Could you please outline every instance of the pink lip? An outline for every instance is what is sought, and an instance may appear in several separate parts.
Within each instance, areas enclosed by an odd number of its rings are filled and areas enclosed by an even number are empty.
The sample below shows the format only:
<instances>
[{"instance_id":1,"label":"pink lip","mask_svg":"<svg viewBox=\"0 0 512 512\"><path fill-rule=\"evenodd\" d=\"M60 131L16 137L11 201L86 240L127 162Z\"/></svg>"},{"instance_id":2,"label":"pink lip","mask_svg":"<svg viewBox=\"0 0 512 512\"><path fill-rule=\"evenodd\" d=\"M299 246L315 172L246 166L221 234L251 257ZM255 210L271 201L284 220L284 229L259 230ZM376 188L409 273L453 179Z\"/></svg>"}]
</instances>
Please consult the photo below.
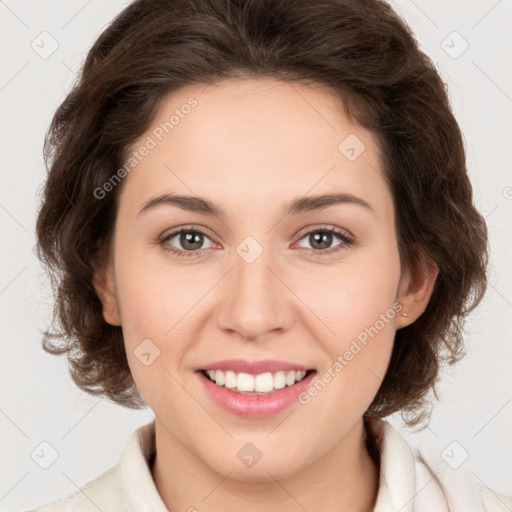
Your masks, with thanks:
<instances>
[{"instance_id":1,"label":"pink lip","mask_svg":"<svg viewBox=\"0 0 512 512\"><path fill-rule=\"evenodd\" d=\"M232 359L230 360L222 360L203 366L197 369L204 370L215 370L219 369L224 371L231 370L237 373L243 372L255 375L267 372L276 372L281 370L286 371L306 371L312 369L300 364L285 361L273 360L252 361L240 359Z\"/></svg>"},{"instance_id":2,"label":"pink lip","mask_svg":"<svg viewBox=\"0 0 512 512\"><path fill-rule=\"evenodd\" d=\"M202 371L198 371L196 374L210 397L218 404L226 410L236 415L248 418L264 418L277 414L285 409L298 400L298 396L310 386L316 372L314 370L299 382L264 395L248 394L237 393L229 389L224 386L218 385L211 381ZM222 369L217 366L216 369Z\"/></svg>"}]
</instances>

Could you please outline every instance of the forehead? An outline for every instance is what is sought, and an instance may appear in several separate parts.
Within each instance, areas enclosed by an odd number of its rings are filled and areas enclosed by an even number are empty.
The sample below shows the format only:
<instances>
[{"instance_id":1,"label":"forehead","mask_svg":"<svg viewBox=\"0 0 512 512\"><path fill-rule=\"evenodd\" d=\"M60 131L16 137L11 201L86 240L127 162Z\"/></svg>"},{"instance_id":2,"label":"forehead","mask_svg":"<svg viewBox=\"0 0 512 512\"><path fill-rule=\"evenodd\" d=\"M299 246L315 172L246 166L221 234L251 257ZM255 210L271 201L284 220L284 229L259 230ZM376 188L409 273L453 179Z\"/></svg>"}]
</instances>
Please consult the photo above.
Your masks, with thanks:
<instances>
[{"instance_id":1,"label":"forehead","mask_svg":"<svg viewBox=\"0 0 512 512\"><path fill-rule=\"evenodd\" d=\"M360 196L381 208L383 213L390 214L391 200L381 169L379 149L375 137L369 132L349 122L343 113L339 100L333 93L323 88L266 78L226 80L214 85L197 84L185 87L166 96L162 101L151 127L130 149L138 153L145 146L150 147L129 172L123 192L129 202L140 204L152 196L166 191L215 198L236 208L238 212L252 204L262 206L262 201L278 201L284 204L286 197L333 192L345 192Z\"/></svg>"}]
</instances>

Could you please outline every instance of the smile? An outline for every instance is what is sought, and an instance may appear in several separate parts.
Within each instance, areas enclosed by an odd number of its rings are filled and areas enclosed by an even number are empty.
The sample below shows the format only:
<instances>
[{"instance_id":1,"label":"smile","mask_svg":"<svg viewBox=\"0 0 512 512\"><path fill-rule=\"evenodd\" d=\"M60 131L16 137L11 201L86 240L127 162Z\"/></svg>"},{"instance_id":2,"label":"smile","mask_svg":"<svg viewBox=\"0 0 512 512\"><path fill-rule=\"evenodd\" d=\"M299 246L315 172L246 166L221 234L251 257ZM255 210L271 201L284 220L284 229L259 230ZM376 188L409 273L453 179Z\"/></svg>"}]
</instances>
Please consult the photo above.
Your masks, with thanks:
<instances>
[{"instance_id":1,"label":"smile","mask_svg":"<svg viewBox=\"0 0 512 512\"><path fill-rule=\"evenodd\" d=\"M312 372L315 370L301 371L285 371L267 372L254 375L243 372L237 372L230 370L225 371L218 369L216 370L202 370L203 374L211 381L218 385L227 388L236 393L245 394L253 394L258 395L271 393L283 388L292 386L304 379L308 373Z\"/></svg>"},{"instance_id":2,"label":"smile","mask_svg":"<svg viewBox=\"0 0 512 512\"><path fill-rule=\"evenodd\" d=\"M211 365L209 369L199 369L195 373L199 379L199 383L206 394L205 398L228 412L237 416L253 419L270 417L283 412L291 406L298 403L298 396L310 386L317 372L313 369L283 369L279 370L277 364L269 371L257 373L254 367L248 368L246 364L237 372L228 369L234 365L222 364L225 369L215 369L219 364ZM258 363L260 372L264 368ZM265 364L267 371L269 365Z\"/></svg>"}]
</instances>

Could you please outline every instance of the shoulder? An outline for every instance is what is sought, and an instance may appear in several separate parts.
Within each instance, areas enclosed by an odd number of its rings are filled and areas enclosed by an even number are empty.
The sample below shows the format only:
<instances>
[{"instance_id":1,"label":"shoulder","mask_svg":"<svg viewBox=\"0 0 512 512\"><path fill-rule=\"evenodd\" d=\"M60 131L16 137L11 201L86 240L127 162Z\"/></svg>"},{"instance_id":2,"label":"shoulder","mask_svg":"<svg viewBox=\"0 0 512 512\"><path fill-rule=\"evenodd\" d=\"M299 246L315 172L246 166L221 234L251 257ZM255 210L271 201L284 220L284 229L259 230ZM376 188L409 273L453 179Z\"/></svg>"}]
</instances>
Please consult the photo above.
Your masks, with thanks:
<instances>
[{"instance_id":1,"label":"shoulder","mask_svg":"<svg viewBox=\"0 0 512 512\"><path fill-rule=\"evenodd\" d=\"M485 508L486 512L510 512L512 509L512 497L508 497L502 494L496 492L484 486L480 485L479 488Z\"/></svg>"},{"instance_id":2,"label":"shoulder","mask_svg":"<svg viewBox=\"0 0 512 512\"><path fill-rule=\"evenodd\" d=\"M149 465L149 461L156 448L155 443L155 423L154 420L140 427L131 434L118 460L117 464L79 489L69 496L29 511L30 512L69 512L73 511L90 512L106 511L113 512L129 510L141 510L146 506L147 510L162 511L166 510L153 481Z\"/></svg>"},{"instance_id":3,"label":"shoulder","mask_svg":"<svg viewBox=\"0 0 512 512\"><path fill-rule=\"evenodd\" d=\"M444 457L441 449L421 447L409 444L395 428L386 421L368 421L369 433L374 435L380 449L381 471L381 487L377 510L390 510L389 502L404 512L426 511L435 510L439 512L512 512L512 498L499 493L482 484L470 470L462 467L462 463Z\"/></svg>"},{"instance_id":4,"label":"shoulder","mask_svg":"<svg viewBox=\"0 0 512 512\"><path fill-rule=\"evenodd\" d=\"M34 509L28 512L67 512L76 511L85 512L102 510L115 512L123 510L121 487L118 476L118 467L114 466L93 480L88 483L71 495L38 508Z\"/></svg>"},{"instance_id":5,"label":"shoulder","mask_svg":"<svg viewBox=\"0 0 512 512\"><path fill-rule=\"evenodd\" d=\"M499 493L481 484L469 470L460 467L452 468L445 462L435 457L429 452L412 448L415 461L415 468L418 473L424 472L425 480L433 478L439 484L448 503L448 510L484 512L512 512L512 498Z\"/></svg>"}]
</instances>

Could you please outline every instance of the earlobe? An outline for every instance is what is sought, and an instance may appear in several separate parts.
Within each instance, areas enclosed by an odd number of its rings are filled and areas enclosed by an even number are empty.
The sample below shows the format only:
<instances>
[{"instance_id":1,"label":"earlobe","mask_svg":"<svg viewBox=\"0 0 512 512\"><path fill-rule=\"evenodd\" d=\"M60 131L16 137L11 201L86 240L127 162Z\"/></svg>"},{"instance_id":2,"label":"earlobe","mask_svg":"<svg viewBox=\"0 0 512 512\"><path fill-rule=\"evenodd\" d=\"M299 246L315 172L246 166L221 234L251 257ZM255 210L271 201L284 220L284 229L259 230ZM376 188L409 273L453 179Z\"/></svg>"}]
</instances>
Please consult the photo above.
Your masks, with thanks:
<instances>
[{"instance_id":1,"label":"earlobe","mask_svg":"<svg viewBox=\"0 0 512 512\"><path fill-rule=\"evenodd\" d=\"M425 310L431 298L439 271L437 265L424 254L418 254L414 267L410 272L406 274L400 284L397 300L402 305L401 314L397 317L396 326L397 329L404 327L413 323Z\"/></svg>"},{"instance_id":2,"label":"earlobe","mask_svg":"<svg viewBox=\"0 0 512 512\"><path fill-rule=\"evenodd\" d=\"M93 284L97 294L103 306L103 316L106 322L117 327L121 325L118 303L115 287L115 283L113 270L110 265L106 266L105 265L94 271Z\"/></svg>"}]
</instances>

